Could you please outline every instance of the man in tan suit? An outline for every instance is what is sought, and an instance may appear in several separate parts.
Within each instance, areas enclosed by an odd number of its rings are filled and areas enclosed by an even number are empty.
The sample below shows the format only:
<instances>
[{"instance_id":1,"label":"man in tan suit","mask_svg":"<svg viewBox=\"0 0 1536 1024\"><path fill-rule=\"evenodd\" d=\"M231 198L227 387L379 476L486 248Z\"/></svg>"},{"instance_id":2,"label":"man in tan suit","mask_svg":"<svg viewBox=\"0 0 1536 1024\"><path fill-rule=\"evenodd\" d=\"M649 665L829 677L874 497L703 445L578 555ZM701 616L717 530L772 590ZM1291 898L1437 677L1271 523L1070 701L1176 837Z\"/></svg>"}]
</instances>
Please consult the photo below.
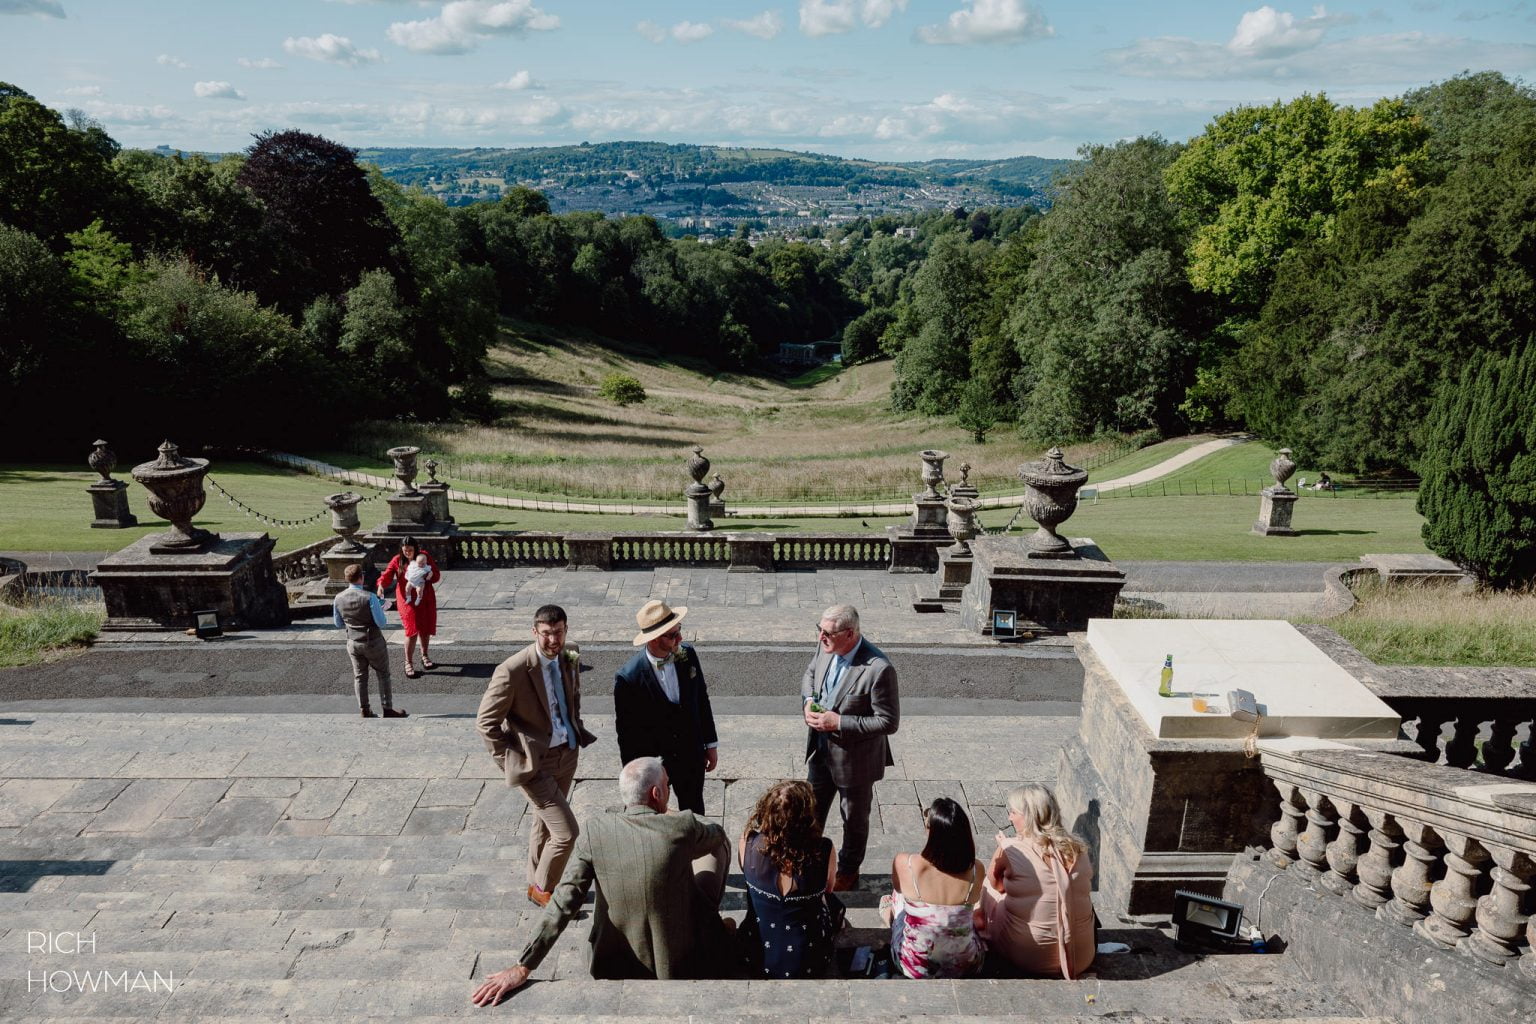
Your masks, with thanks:
<instances>
[{"instance_id":1,"label":"man in tan suit","mask_svg":"<svg viewBox=\"0 0 1536 1024\"><path fill-rule=\"evenodd\" d=\"M478 729L509 786L521 787L536 818L531 832L528 865L528 899L540 906L546 905L572 851L579 828L568 801L580 749L597 739L582 724L580 709L579 651L566 645L567 619L562 607L547 604L536 611L533 628L534 642L496 667L476 716Z\"/></svg>"},{"instance_id":2,"label":"man in tan suit","mask_svg":"<svg viewBox=\"0 0 1536 1024\"><path fill-rule=\"evenodd\" d=\"M668 812L669 784L661 759L643 756L623 766L618 784L625 811L590 817L576 846L576 853L516 965L488 976L471 996L476 1006L494 1005L525 983L581 909L588 892L595 884L597 892L590 937L590 968L593 978L665 980L721 976L731 965L736 946L730 940L735 921L721 919L719 908L730 863L729 845L721 826L700 820L690 811Z\"/></svg>"}]
</instances>

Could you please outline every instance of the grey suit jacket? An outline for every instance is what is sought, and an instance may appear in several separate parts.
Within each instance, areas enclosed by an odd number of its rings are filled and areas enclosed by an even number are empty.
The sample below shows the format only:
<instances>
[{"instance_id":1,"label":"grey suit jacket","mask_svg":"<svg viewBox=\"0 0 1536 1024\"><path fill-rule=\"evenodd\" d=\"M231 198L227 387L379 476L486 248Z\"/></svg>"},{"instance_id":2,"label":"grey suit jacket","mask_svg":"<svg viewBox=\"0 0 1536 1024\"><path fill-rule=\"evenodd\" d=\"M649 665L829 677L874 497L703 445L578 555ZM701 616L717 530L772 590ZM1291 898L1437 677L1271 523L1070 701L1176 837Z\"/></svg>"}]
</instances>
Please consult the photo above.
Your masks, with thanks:
<instances>
[{"instance_id":1,"label":"grey suit jacket","mask_svg":"<svg viewBox=\"0 0 1536 1024\"><path fill-rule=\"evenodd\" d=\"M888 737L898 731L900 714L896 671L886 656L865 638L851 654L851 662L840 681L831 709L840 715L840 729L835 732L823 734L807 729L806 762L822 755L817 735L826 736L825 757L834 783L840 787L868 784L883 778L885 767L894 764ZM832 656L818 649L800 683L802 701L824 692L826 677L832 663Z\"/></svg>"},{"instance_id":2,"label":"grey suit jacket","mask_svg":"<svg viewBox=\"0 0 1536 1024\"><path fill-rule=\"evenodd\" d=\"M543 757L548 752L553 722L536 647L531 644L496 667L478 709L477 727L491 755L503 772L508 786L521 786L539 771ZM580 708L579 650L569 644L565 650L578 656L560 659L567 706L580 747L588 745L597 739L583 726Z\"/></svg>"},{"instance_id":3,"label":"grey suit jacket","mask_svg":"<svg viewBox=\"0 0 1536 1024\"><path fill-rule=\"evenodd\" d=\"M729 944L716 908L710 907L695 885L691 861L727 843L722 827L701 821L688 811L660 814L643 805L594 816L583 823L573 854L538 923L536 932L519 957L520 964L535 969L582 906L593 883L598 888L591 932L591 973L594 978L637 978L666 980L710 976Z\"/></svg>"}]
</instances>

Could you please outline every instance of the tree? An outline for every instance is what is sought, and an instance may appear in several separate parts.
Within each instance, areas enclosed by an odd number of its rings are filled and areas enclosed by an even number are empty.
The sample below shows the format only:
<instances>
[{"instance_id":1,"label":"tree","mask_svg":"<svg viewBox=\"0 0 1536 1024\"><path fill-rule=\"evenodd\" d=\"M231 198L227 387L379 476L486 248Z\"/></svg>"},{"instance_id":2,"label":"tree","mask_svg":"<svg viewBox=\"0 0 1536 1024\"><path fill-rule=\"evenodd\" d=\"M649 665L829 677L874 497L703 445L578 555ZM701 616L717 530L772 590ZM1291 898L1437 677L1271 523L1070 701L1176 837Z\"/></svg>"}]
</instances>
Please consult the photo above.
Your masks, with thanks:
<instances>
[{"instance_id":1,"label":"tree","mask_svg":"<svg viewBox=\"0 0 1536 1024\"><path fill-rule=\"evenodd\" d=\"M986 434L996 425L998 418L998 407L989 393L985 382L973 378L963 389L956 413L956 422L964 429L971 433L976 444L985 444Z\"/></svg>"},{"instance_id":2,"label":"tree","mask_svg":"<svg viewBox=\"0 0 1536 1024\"><path fill-rule=\"evenodd\" d=\"M72 129L61 116L15 86L0 81L0 221L33 234L56 251L63 250L65 233L81 229L99 216L115 214L120 206L121 184L110 163L115 144L94 122L81 121L81 130Z\"/></svg>"},{"instance_id":3,"label":"tree","mask_svg":"<svg viewBox=\"0 0 1536 1024\"><path fill-rule=\"evenodd\" d=\"M842 337L841 351L843 366L851 366L879 356L880 337L895 319L888 308L868 309L845 326Z\"/></svg>"},{"instance_id":4,"label":"tree","mask_svg":"<svg viewBox=\"0 0 1536 1024\"><path fill-rule=\"evenodd\" d=\"M953 231L938 238L930 248L927 258L913 276L911 297L892 331L903 329L909 337L895 359L896 380L892 389L892 407L898 410L913 410L929 415L952 414L969 373L971 348L985 313L988 266L994 248L989 242L971 242L965 233Z\"/></svg>"},{"instance_id":5,"label":"tree","mask_svg":"<svg viewBox=\"0 0 1536 1024\"><path fill-rule=\"evenodd\" d=\"M271 246L275 263L269 275L257 283L257 293L267 302L297 316L318 294L339 295L356 286L364 271L381 268L390 271L399 286L407 284L396 250L401 239L355 160L355 151L323 138L295 130L260 133L248 152L237 179L263 203L262 233Z\"/></svg>"},{"instance_id":6,"label":"tree","mask_svg":"<svg viewBox=\"0 0 1536 1024\"><path fill-rule=\"evenodd\" d=\"M640 381L632 376L619 373L610 373L601 381L597 394L620 407L645 402L647 395Z\"/></svg>"},{"instance_id":7,"label":"tree","mask_svg":"<svg viewBox=\"0 0 1536 1024\"><path fill-rule=\"evenodd\" d=\"M1427 547L1472 572L1482 585L1503 591L1536 583L1536 402L1536 339L1529 339L1508 355L1484 353L1471 357L1456 380L1448 381L1437 396L1428 418L1418 509L1425 517L1423 534Z\"/></svg>"},{"instance_id":8,"label":"tree","mask_svg":"<svg viewBox=\"0 0 1536 1024\"><path fill-rule=\"evenodd\" d=\"M1023 268L1022 281L1002 329L1015 343L1019 359L1019 424L1031 437L1064 439L1106 432L1173 427L1186 384L1192 380L1198 339L1208 332L1211 314L1181 274L1188 233L1163 184L1163 171L1177 158L1181 148L1152 136L1108 146L1084 147L1084 161L1052 209L1029 235L1033 258L1015 257Z\"/></svg>"},{"instance_id":9,"label":"tree","mask_svg":"<svg viewBox=\"0 0 1536 1024\"><path fill-rule=\"evenodd\" d=\"M1329 235L1337 211L1361 190L1373 188L1412 189L1419 183L1425 164L1425 126L1401 101L1383 99L1367 110L1336 106L1322 94L1308 94L1286 103L1237 107L1217 117L1165 171L1168 191L1188 212L1197 228L1189 249L1188 274L1199 290L1230 298L1240 309L1255 310L1266 298L1278 258L1300 242Z\"/></svg>"}]
</instances>

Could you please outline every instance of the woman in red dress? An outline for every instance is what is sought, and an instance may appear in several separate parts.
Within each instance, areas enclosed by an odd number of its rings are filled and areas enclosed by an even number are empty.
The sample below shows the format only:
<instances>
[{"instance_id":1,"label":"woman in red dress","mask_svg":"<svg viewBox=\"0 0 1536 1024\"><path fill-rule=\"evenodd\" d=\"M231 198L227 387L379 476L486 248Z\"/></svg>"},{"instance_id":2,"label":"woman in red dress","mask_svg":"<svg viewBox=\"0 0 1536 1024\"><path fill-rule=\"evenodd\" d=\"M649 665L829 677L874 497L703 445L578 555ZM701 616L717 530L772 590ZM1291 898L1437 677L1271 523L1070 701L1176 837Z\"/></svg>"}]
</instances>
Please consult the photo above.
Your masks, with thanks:
<instances>
[{"instance_id":1,"label":"woman in red dress","mask_svg":"<svg viewBox=\"0 0 1536 1024\"><path fill-rule=\"evenodd\" d=\"M441 580L441 574L430 554L424 550L431 572L429 581L414 604L406 599L406 567L416 558L419 548L415 537L408 537L402 540L399 553L394 556L378 580L377 593L382 598L387 587L395 586L396 603L405 635L405 677L415 680L419 675L414 666L414 651L419 636L421 648L423 671L437 668L429 655L429 640L435 634L437 614L434 584Z\"/></svg>"}]
</instances>

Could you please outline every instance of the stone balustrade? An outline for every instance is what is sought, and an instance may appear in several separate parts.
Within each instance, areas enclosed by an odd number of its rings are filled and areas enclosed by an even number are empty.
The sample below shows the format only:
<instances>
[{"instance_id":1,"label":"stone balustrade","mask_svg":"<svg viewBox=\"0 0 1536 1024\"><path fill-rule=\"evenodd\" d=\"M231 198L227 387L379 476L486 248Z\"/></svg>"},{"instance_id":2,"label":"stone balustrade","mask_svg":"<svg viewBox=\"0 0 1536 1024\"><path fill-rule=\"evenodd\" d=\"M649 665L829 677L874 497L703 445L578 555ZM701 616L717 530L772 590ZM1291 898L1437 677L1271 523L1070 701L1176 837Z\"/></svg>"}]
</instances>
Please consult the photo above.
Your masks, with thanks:
<instances>
[{"instance_id":1,"label":"stone balustrade","mask_svg":"<svg viewBox=\"0 0 1536 1024\"><path fill-rule=\"evenodd\" d=\"M1515 966L1536 982L1536 961L1526 936L1533 934L1531 885L1536 873L1536 784L1505 783L1456 767L1426 764L1399 756L1301 740L1260 742L1261 769L1279 792L1279 813L1270 833L1269 861L1315 888L1368 909L1386 926L1411 928L1421 941L1436 948L1459 950L1487 964Z\"/></svg>"},{"instance_id":2,"label":"stone balustrade","mask_svg":"<svg viewBox=\"0 0 1536 1024\"><path fill-rule=\"evenodd\" d=\"M818 568L888 568L892 554L889 538L831 534L784 537L766 533L623 533L575 532L571 533L459 532L450 538L455 565L478 567L563 566L573 569L606 570L660 566L723 567L735 572L771 572L781 569Z\"/></svg>"},{"instance_id":3,"label":"stone balustrade","mask_svg":"<svg viewBox=\"0 0 1536 1024\"><path fill-rule=\"evenodd\" d=\"M327 568L321 556L341 541L339 537L329 537L271 558L275 576L279 583L286 584L321 578L327 576Z\"/></svg>"}]
</instances>

